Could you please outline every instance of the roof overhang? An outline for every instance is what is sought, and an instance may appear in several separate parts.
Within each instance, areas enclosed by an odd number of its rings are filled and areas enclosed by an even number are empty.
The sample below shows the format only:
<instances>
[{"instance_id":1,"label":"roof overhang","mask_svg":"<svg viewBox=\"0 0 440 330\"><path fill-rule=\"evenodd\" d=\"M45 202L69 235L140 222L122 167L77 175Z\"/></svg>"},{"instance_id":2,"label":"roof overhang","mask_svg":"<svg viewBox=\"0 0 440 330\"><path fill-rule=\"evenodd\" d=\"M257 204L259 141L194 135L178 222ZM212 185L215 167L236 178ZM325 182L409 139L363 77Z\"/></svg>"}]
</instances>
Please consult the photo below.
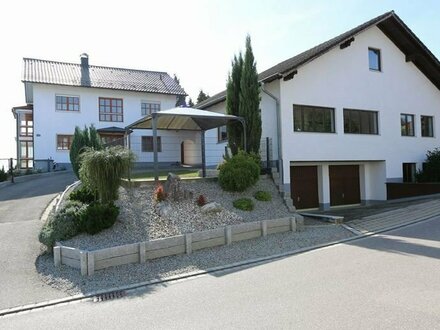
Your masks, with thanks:
<instances>
[{"instance_id":1,"label":"roof overhang","mask_svg":"<svg viewBox=\"0 0 440 330\"><path fill-rule=\"evenodd\" d=\"M156 128L159 130L175 130L198 131L204 131L226 125L230 121L239 121L244 122L243 118L231 115L227 115L219 113L191 108L172 108L174 109L165 110L154 113L139 120L127 126L126 129L153 129L153 118L157 117L157 124Z\"/></svg>"}]
</instances>

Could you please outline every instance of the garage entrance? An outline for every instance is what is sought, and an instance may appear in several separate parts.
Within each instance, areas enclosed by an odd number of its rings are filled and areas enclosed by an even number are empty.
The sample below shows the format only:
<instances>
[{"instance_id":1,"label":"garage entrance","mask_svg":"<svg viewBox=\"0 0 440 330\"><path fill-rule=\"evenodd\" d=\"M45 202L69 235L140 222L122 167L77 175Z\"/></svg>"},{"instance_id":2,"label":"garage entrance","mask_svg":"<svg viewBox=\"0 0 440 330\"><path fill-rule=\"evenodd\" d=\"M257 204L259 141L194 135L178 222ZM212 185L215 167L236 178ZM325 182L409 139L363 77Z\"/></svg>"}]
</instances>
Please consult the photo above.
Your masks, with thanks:
<instances>
[{"instance_id":1,"label":"garage entrance","mask_svg":"<svg viewBox=\"0 0 440 330\"><path fill-rule=\"evenodd\" d=\"M329 168L330 190L330 205L332 206L354 204L360 204L360 190L359 169L359 165L330 165Z\"/></svg>"},{"instance_id":2,"label":"garage entrance","mask_svg":"<svg viewBox=\"0 0 440 330\"><path fill-rule=\"evenodd\" d=\"M314 208L318 208L319 206L318 183L317 166L290 166L291 188L291 197L293 201L294 206L298 209Z\"/></svg>"}]
</instances>

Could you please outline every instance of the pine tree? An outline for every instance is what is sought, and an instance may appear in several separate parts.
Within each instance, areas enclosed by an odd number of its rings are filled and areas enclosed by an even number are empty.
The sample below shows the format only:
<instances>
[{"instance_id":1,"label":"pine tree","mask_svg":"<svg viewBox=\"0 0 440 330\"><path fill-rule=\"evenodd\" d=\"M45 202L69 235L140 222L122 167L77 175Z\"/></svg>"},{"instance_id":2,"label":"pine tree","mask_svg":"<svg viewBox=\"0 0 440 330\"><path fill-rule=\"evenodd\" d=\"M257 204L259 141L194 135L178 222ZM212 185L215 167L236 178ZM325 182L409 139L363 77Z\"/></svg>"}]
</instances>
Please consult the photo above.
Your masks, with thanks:
<instances>
[{"instance_id":1,"label":"pine tree","mask_svg":"<svg viewBox=\"0 0 440 330\"><path fill-rule=\"evenodd\" d=\"M204 92L203 91L202 89L201 89L197 98L197 104L198 104L203 101L209 98L210 96Z\"/></svg>"},{"instance_id":2,"label":"pine tree","mask_svg":"<svg viewBox=\"0 0 440 330\"><path fill-rule=\"evenodd\" d=\"M185 95L178 95L176 98L176 107L186 107ZM180 81L178 77L174 74L174 81L179 85L180 85Z\"/></svg>"},{"instance_id":3,"label":"pine tree","mask_svg":"<svg viewBox=\"0 0 440 330\"><path fill-rule=\"evenodd\" d=\"M259 109L260 99L260 90L256 65L251 45L251 39L249 35L246 38L246 49L243 64L243 66L240 83L240 88L239 115L245 119L246 123L246 148L247 152L254 152L258 154L259 152L262 129L261 117Z\"/></svg>"},{"instance_id":4,"label":"pine tree","mask_svg":"<svg viewBox=\"0 0 440 330\"><path fill-rule=\"evenodd\" d=\"M188 104L187 102L188 107L193 108L195 105L191 98L189 98Z\"/></svg>"},{"instance_id":5,"label":"pine tree","mask_svg":"<svg viewBox=\"0 0 440 330\"><path fill-rule=\"evenodd\" d=\"M240 116L239 105L240 107L240 84L243 67L243 58L240 51L238 57L234 55L232 62L232 68L230 73L228 77L226 95L226 111L228 115ZM241 123L234 121L230 121L227 125L227 132L229 148L230 148L233 155L237 154L239 149L243 149L243 144L242 137L243 129Z\"/></svg>"}]
</instances>

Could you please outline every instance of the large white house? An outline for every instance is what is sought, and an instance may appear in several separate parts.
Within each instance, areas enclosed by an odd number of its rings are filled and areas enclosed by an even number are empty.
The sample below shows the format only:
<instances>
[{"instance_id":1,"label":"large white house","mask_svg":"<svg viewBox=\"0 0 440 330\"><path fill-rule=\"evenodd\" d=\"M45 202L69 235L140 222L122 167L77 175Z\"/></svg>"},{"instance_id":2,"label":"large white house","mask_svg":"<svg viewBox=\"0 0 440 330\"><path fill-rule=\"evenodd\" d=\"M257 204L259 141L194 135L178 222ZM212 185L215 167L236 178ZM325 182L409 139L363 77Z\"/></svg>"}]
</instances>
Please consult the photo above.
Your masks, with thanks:
<instances>
[{"instance_id":1,"label":"large white house","mask_svg":"<svg viewBox=\"0 0 440 330\"><path fill-rule=\"evenodd\" d=\"M274 147L273 159L278 161L281 178L280 189L286 197L291 197L296 208L327 208L331 206L381 201L386 199L386 182L412 181L417 169L421 168L427 151L440 146L440 63L436 58L394 12L388 12L349 31L287 60L259 74L261 85L261 109L263 137L271 136ZM225 112L225 92L221 92L197 106L202 109Z\"/></svg>"}]
</instances>

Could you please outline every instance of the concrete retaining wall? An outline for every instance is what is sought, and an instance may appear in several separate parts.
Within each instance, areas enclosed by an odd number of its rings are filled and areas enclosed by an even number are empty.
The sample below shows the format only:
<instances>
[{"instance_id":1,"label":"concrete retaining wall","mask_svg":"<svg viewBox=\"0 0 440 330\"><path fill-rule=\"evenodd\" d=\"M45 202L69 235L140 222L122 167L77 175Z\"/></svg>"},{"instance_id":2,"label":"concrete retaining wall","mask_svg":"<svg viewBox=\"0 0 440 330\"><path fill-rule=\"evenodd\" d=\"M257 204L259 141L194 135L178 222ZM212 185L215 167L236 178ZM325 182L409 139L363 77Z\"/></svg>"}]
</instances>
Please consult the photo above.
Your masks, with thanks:
<instances>
[{"instance_id":1,"label":"concrete retaining wall","mask_svg":"<svg viewBox=\"0 0 440 330\"><path fill-rule=\"evenodd\" d=\"M55 266L66 265L75 268L80 269L82 275L93 275L95 270L105 269L109 267L133 263L143 263L149 260L169 256L183 254L189 254L194 251L217 246L228 245L234 242L261 237L270 234L301 230L303 225L302 219L293 217L288 217L284 218L259 221L227 226L211 230L186 234L172 237L114 247L92 251L85 251L69 247L58 245L54 247L54 260Z\"/></svg>"}]
</instances>

